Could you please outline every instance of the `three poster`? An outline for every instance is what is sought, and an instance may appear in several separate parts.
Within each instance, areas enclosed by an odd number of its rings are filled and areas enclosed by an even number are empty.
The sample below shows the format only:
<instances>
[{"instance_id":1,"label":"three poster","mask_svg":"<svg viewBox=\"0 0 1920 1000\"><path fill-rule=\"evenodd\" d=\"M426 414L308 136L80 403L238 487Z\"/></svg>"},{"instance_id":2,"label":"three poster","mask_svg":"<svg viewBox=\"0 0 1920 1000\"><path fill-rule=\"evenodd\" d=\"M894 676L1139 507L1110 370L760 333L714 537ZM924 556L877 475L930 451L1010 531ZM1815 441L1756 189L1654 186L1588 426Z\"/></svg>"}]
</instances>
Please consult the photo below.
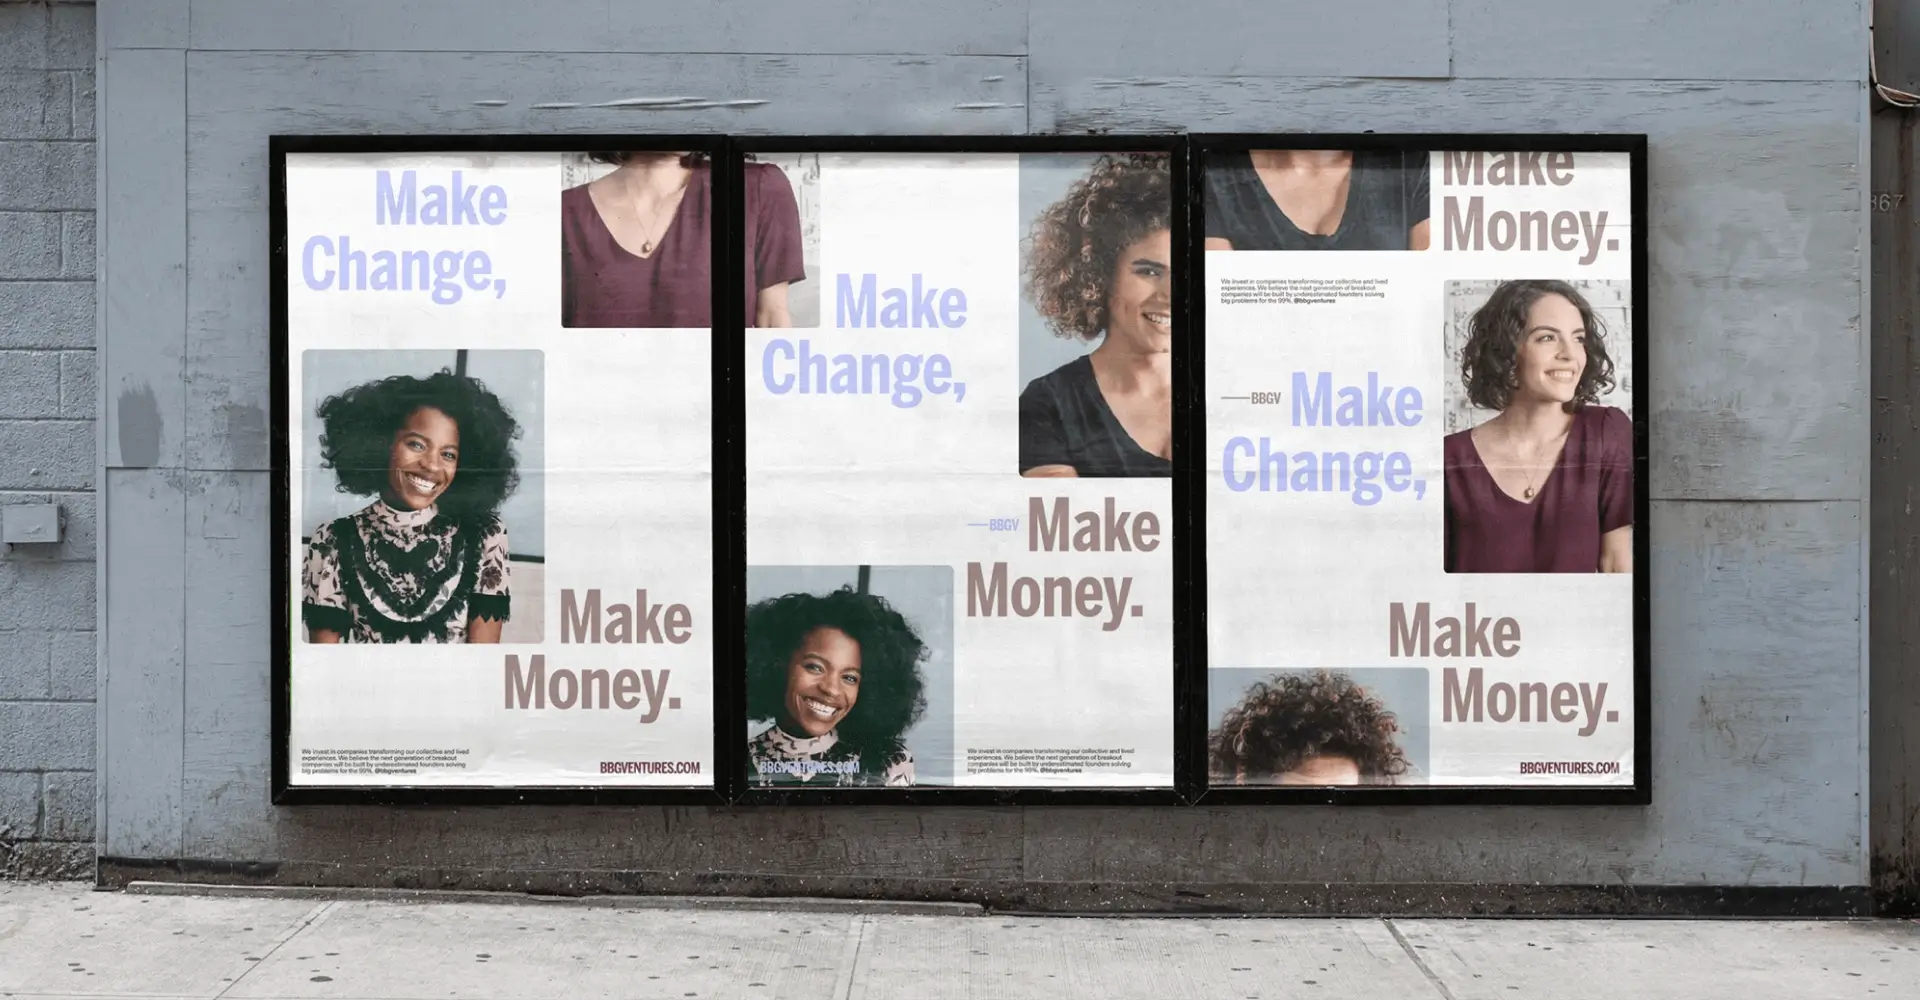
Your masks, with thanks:
<instances>
[{"instance_id":1,"label":"three poster","mask_svg":"<svg viewBox=\"0 0 1920 1000\"><path fill-rule=\"evenodd\" d=\"M1647 427L1638 378L1646 351L1645 139L1636 135L1066 137L1062 138L276 137L272 150L276 523L274 692L276 800L1053 802L1100 801L1647 801Z\"/></svg>"}]
</instances>

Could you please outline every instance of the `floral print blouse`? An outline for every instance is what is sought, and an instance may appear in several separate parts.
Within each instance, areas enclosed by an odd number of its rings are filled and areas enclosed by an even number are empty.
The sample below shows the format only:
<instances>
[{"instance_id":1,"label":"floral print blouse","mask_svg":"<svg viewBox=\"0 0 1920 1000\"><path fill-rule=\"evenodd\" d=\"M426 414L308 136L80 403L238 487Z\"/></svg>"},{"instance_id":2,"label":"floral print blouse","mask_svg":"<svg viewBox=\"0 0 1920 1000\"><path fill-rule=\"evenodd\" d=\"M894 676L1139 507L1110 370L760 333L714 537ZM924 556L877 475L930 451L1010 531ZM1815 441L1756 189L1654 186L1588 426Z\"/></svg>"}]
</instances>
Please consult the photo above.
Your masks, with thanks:
<instances>
[{"instance_id":1,"label":"floral print blouse","mask_svg":"<svg viewBox=\"0 0 1920 1000\"><path fill-rule=\"evenodd\" d=\"M504 621L509 617L508 535L496 515L468 523L440 516L436 506L417 511L399 510L379 501L355 513L321 526L308 541L303 572L302 617L308 628L336 631L346 643L461 643L467 640L468 621L473 617Z\"/></svg>"},{"instance_id":2,"label":"floral print blouse","mask_svg":"<svg viewBox=\"0 0 1920 1000\"><path fill-rule=\"evenodd\" d=\"M794 737L775 725L749 741L750 768L749 781L756 786L803 784L815 786L912 786L915 780L913 756L905 747L895 742L883 753L866 755L832 731L818 737L806 738Z\"/></svg>"}]
</instances>

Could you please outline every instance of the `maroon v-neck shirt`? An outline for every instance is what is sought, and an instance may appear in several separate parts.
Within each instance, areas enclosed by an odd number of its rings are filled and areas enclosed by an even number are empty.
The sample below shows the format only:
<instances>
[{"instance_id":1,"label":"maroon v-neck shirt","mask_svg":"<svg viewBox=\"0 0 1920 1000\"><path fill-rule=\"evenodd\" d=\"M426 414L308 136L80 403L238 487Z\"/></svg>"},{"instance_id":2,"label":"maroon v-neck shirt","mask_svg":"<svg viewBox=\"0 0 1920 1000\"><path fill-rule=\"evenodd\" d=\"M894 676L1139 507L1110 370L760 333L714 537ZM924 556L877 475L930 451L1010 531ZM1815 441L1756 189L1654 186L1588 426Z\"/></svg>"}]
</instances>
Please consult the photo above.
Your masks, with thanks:
<instances>
[{"instance_id":1,"label":"maroon v-neck shirt","mask_svg":"<svg viewBox=\"0 0 1920 1000\"><path fill-rule=\"evenodd\" d=\"M573 328L709 328L711 324L711 169L704 163L695 166L684 196L650 256L642 258L619 245L597 211L584 184L562 192L562 326ZM800 222L791 184L775 165L748 163L746 167L746 314L750 325L756 313L758 289L804 279Z\"/></svg>"},{"instance_id":2,"label":"maroon v-neck shirt","mask_svg":"<svg viewBox=\"0 0 1920 1000\"><path fill-rule=\"evenodd\" d=\"M1445 484L1445 570L1454 573L1591 573L1599 571L1601 535L1634 522L1633 430L1629 416L1618 408L1590 405L1578 408L1560 457L1530 502L1503 493L1482 461L1468 430L1444 438Z\"/></svg>"}]
</instances>

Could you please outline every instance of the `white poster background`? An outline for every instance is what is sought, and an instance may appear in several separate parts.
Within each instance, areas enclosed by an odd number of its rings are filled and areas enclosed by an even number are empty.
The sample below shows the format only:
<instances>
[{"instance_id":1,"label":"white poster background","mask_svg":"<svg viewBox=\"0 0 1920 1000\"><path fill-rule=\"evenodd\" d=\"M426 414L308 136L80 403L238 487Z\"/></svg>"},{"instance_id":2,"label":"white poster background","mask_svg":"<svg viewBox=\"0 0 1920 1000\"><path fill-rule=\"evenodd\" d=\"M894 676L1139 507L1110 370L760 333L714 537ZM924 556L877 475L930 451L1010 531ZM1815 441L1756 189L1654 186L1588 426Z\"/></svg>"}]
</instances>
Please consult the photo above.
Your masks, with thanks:
<instances>
[{"instance_id":1,"label":"white poster background","mask_svg":"<svg viewBox=\"0 0 1920 1000\"><path fill-rule=\"evenodd\" d=\"M287 157L288 357L293 429L318 401L299 398L305 350L539 350L544 353L546 466L544 472L545 547L542 642L534 645L316 645L305 641L299 613L304 509L302 471L316 461L297 431L290 436L292 561L291 780L295 786L712 786L712 577L710 331L566 329L560 326L560 153L424 155L293 154ZM426 292L313 290L306 281L305 245L314 236L346 237L355 250L485 251L505 288L465 289L453 304L436 304ZM544 655L547 674L588 669L666 671L666 707L648 724L641 709L507 709L505 656L516 655L527 672L534 654ZM376 171L415 170L417 185L449 184L456 169L465 185L498 185L506 195L506 218L500 225L376 225ZM563 588L583 598L590 587L602 590L602 605L634 604L636 591L646 589L649 603L687 605L693 634L685 644L561 644ZM307 774L301 764L307 751L414 751L456 751L465 767L412 773ZM646 773L635 764L672 766L673 773Z\"/></svg>"},{"instance_id":2,"label":"white poster background","mask_svg":"<svg viewBox=\"0 0 1920 1000\"><path fill-rule=\"evenodd\" d=\"M814 330L749 330L745 350L748 564L753 565L952 565L954 572L954 682L952 705L929 705L928 712L952 712L957 785L1034 787L1171 786L1173 781L1172 550L1171 482L1167 479L1034 480L1018 475L1020 244L1018 155L887 155L821 157L821 328ZM771 393L764 368L769 343L805 340L816 353L945 354L967 394L927 396L911 408L896 407L885 394ZM1115 630L1103 631L1100 619L968 615L968 564L978 562L986 573L1000 560L1012 576L1110 577L1129 581L1126 612ZM1152 552L1030 552L1029 500L1066 497L1073 511L1102 511L1109 496L1121 511L1152 512L1158 518L1160 546ZM848 275L855 290L868 272L880 288L921 283L966 292L966 323L954 329L841 329L837 309L837 276ZM969 751L1124 751L1125 766L1056 771L965 773ZM786 378L799 366L776 359L775 378ZM1001 518L1019 519L1016 531L992 530Z\"/></svg>"},{"instance_id":3,"label":"white poster background","mask_svg":"<svg viewBox=\"0 0 1920 1000\"><path fill-rule=\"evenodd\" d=\"M1443 466L1445 366L1459 363L1444 356L1445 284L1454 279L1631 279L1630 161L1625 153L1577 153L1572 184L1543 187L1448 186L1443 152L1431 157L1431 249L1423 252L1208 252L1205 280L1206 333L1208 638L1210 668L1333 669L1424 666L1429 670L1431 769L1419 782L1437 784L1630 786L1633 782L1633 579L1630 574L1452 575L1443 571ZM1233 490L1223 478L1225 449L1234 438L1266 439L1275 451L1404 451L1425 493L1388 494L1371 507L1354 503L1350 493ZM1445 198L1482 196L1484 210L1608 213L1602 249L1589 265L1577 262L1586 250L1447 250ZM1538 682L1606 687L1591 736L1577 735L1589 718L1583 709L1578 721L1448 721L1444 670L1457 667L1462 681L1478 666L1485 685ZM1429 602L1432 617L1465 615L1469 601L1481 617L1512 617L1521 627L1521 650L1515 657L1389 657L1389 606ZM1370 371L1385 385L1419 389L1424 417L1415 426L1293 427L1294 373L1331 372L1333 386L1366 385ZM1283 279L1371 279L1385 295L1326 304L1223 304L1226 283ZM1589 763L1618 773L1522 773L1522 762ZM1244 396L1279 392L1278 404L1256 404ZM1631 339L1632 330L1614 330L1614 339Z\"/></svg>"}]
</instances>

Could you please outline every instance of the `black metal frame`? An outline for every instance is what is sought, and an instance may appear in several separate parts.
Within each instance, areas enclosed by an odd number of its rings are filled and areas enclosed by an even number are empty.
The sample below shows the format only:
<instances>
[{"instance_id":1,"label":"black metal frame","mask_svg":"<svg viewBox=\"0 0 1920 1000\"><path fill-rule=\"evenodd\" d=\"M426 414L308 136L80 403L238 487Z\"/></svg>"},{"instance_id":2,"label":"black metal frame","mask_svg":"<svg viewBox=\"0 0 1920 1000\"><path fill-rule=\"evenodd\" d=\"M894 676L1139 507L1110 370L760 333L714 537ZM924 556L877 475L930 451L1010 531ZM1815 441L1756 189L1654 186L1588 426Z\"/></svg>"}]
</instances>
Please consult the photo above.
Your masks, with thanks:
<instances>
[{"instance_id":1,"label":"black metal frame","mask_svg":"<svg viewBox=\"0 0 1920 1000\"><path fill-rule=\"evenodd\" d=\"M288 348L287 154L309 153L555 153L602 149L635 150L690 150L711 155L716 196L710 209L715 231L732 232L727 200L717 194L727 189L733 165L724 137L702 136L581 134L561 136L272 136L270 142L272 345L271 365L273 494L272 499L273 602L272 623L273 802L284 805L319 804L479 805L488 804L722 804L726 801L719 777L727 761L715 758L713 787L551 786L344 786L292 785L290 772L291 662L296 623L292 617L290 451L291 394ZM713 242L714 329L725 329L724 303L738 298L722 267L724 239ZM719 526L733 516L717 468L712 490L716 567L724 562ZM732 673L713 672L715 732L726 720ZM715 458L734 452L731 426L716 419L710 428ZM723 398L729 367L715 364L712 373L714 399ZM725 609L730 595L720 592L716 576L715 610Z\"/></svg>"},{"instance_id":2,"label":"black metal frame","mask_svg":"<svg viewBox=\"0 0 1920 1000\"><path fill-rule=\"evenodd\" d=\"M273 447L272 790L275 804L668 804L1063 805L1298 804L1399 805L1486 804L1648 804L1651 800L1649 428L1646 415L1647 243L1647 141L1642 134L1324 134L1196 135L1168 134L1082 136L815 136L743 138L645 135L439 136L274 136L270 141ZM1167 152L1172 158L1172 242L1187 251L1173 277L1175 324L1183 333L1173 358L1175 465L1170 543L1175 579L1173 677L1175 784L1167 788L912 787L908 788L748 789L746 783L744 663L745 540L744 364L735 335L745 328L744 298L732 277L744 273L744 248L736 238L713 239L713 470L714 785L710 788L577 786L397 787L293 786L289 777L292 617L286 156L291 153L563 152L604 149L697 150L713 156L714 231L731 234L745 210L741 158L754 153L971 154ZM1581 786L1212 787L1206 783L1206 635L1205 462L1204 392L1205 310L1193 292L1206 286L1200 166L1205 153L1255 148L1296 148L1626 152L1631 158L1633 346L1636 506L1634 604L1634 785L1609 788Z\"/></svg>"},{"instance_id":3,"label":"black metal frame","mask_svg":"<svg viewBox=\"0 0 1920 1000\"><path fill-rule=\"evenodd\" d=\"M1224 786L1204 784L1205 740L1209 715L1203 697L1190 700L1182 734L1185 749L1202 773L1195 804L1504 805L1643 805L1651 803L1651 769L1649 427L1647 418L1648 226L1647 140L1645 135L1560 133L1552 134L1376 134L1278 133L1193 135L1192 150L1196 175L1208 154L1263 149L1387 149L1441 151L1612 152L1629 154L1631 177L1631 273L1635 451L1634 608L1634 784L1609 787L1553 785L1444 785L1320 787L1298 786ZM1193 555L1183 589L1200 608L1207 607L1206 524L1203 516L1186 525L1186 550ZM1204 382L1205 304L1193 310L1182 345L1191 370ZM1189 463L1179 474L1191 499L1189 509L1204 510L1205 471L1200 463ZM1189 419L1177 450L1199 455L1207 447L1203 420ZM1203 693L1209 652L1204 629L1187 660ZM1202 240L1187 244L1186 271L1204 276L1206 257ZM1193 184L1189 209L1196 228L1205 232L1201 184ZM1203 398L1190 390L1189 401Z\"/></svg>"},{"instance_id":4,"label":"black metal frame","mask_svg":"<svg viewBox=\"0 0 1920 1000\"><path fill-rule=\"evenodd\" d=\"M1165 153L1171 157L1172 241L1177 248L1186 236L1187 221L1176 194L1187 187L1187 142L1181 134L1078 136L817 136L736 138L732 145L735 156L770 153L945 155L1147 153ZM1182 781L1187 764L1176 735L1192 688L1189 673L1175 669L1170 680L1173 686L1175 771L1173 784L1163 787L1091 787L1069 788L976 786L887 788L746 788L745 754L734 771L738 785L733 800L742 805L817 804L958 805L1178 805L1186 802ZM1199 635L1194 606L1176 600L1173 611L1174 639L1171 662L1179 664L1179 651ZM741 596L737 605L744 616L745 575L745 472L743 451L735 485L741 489L739 559L733 568ZM1177 576L1184 543L1178 527L1184 515L1177 477L1172 499L1171 559ZM1185 321L1192 287L1178 267L1172 281L1176 328ZM735 687L734 733L747 720L744 686ZM744 217L744 182L737 175L732 193L734 218ZM744 388L739 397L728 400L729 412L744 425ZM744 617L734 652L744 674ZM1183 359L1177 350L1173 357L1174 384L1181 385ZM1184 413L1176 388L1175 434ZM730 262L735 274L744 268L744 258ZM1182 460L1176 452L1176 471Z\"/></svg>"}]
</instances>

